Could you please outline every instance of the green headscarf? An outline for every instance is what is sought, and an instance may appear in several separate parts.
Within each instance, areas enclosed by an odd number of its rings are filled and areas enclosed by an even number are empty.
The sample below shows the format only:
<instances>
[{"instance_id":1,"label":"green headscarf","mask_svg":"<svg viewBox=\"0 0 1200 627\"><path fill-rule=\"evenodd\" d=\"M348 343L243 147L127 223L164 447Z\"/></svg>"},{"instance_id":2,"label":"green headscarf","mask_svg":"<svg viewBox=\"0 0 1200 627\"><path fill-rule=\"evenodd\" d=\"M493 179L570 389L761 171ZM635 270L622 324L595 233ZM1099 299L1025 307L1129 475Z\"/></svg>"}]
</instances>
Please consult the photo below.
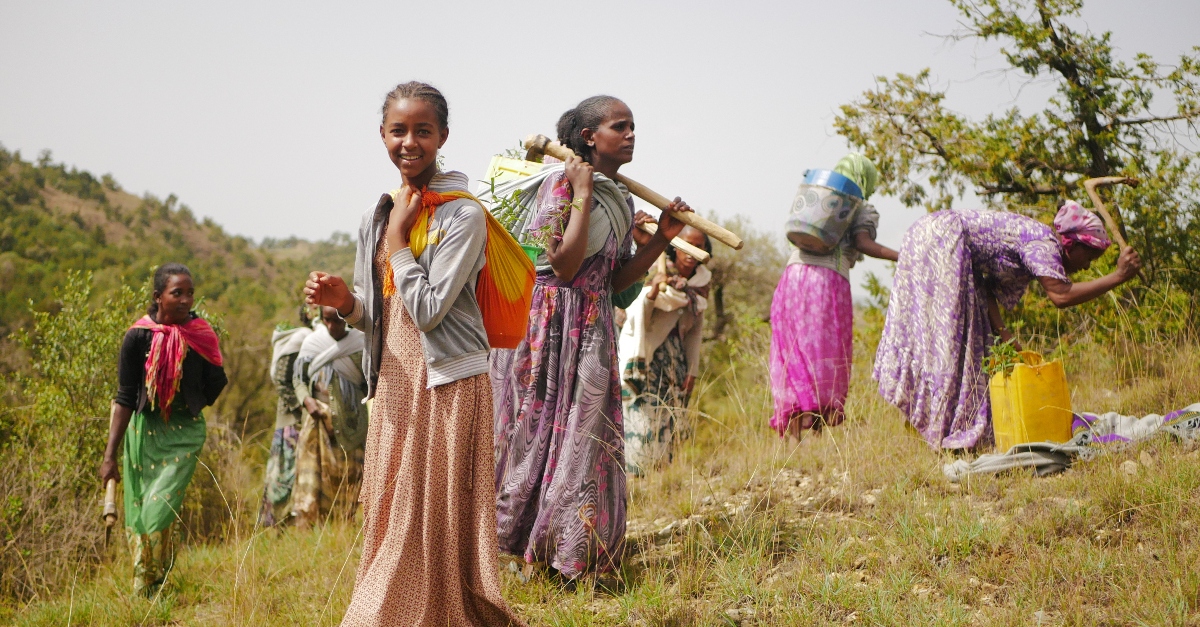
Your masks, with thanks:
<instances>
[{"instance_id":1,"label":"green headscarf","mask_svg":"<svg viewBox=\"0 0 1200 627\"><path fill-rule=\"evenodd\" d=\"M859 153L850 153L841 159L834 168L835 171L850 179L856 183L863 193L864 200L870 197L874 191L879 179L878 171L875 165L870 159Z\"/></svg>"}]
</instances>

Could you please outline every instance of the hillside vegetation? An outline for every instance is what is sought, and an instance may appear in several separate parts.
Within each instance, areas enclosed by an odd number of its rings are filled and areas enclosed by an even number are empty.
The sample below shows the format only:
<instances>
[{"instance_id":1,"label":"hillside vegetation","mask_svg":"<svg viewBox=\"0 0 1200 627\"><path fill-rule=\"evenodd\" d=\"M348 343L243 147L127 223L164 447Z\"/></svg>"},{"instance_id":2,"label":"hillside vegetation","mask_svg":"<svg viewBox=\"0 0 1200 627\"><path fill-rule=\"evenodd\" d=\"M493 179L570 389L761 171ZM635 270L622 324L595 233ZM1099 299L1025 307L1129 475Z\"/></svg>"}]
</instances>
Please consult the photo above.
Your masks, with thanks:
<instances>
[{"instance_id":1,"label":"hillside vegetation","mask_svg":"<svg viewBox=\"0 0 1200 627\"><path fill-rule=\"evenodd\" d=\"M358 558L358 524L330 524L311 531L265 531L255 526L261 475L274 401L267 379L268 335L274 324L295 318L302 276L313 267L348 273L354 254L351 239L249 241L196 216L175 198L127 195L115 181L53 163L48 152L32 163L0 148L0 501L0 623L126 625L337 624L348 601ZM736 217L725 224L746 237L743 251L715 250L702 371L695 396L696 435L664 471L629 482L629 554L620 590L601 591L536 574L529 583L506 577L505 595L534 625L1200 625L1200 450L1165 438L1109 452L1051 479L1014 473L949 484L940 466L954 457L931 451L879 397L869 374L889 295L883 280L869 278L872 305L860 311L855 333L855 368L845 424L795 446L782 444L769 428L769 301L785 259L782 236L759 232ZM1200 48L1166 64L1141 53L1123 60L1109 33L1091 33L1080 0L950 0L961 15L955 39L999 43L1013 80L1054 86L1042 108L995 110L976 120L946 108L947 91L924 69L883 79L839 111L834 128L881 166L881 192L933 211L950 207L970 188L990 206L1049 221L1060 198L1082 198L1081 181L1106 174L1138 177L1143 185L1108 190L1129 240L1146 262L1141 278L1077 308L1055 310L1036 283L1007 321L1024 346L1065 362L1075 410L1162 413L1200 401L1200 272L1200 162L1195 159L1200 108ZM195 271L202 311L221 332L231 385L208 415L209 439L182 513L187 542L161 594L150 601L129 596L130 558L121 532L104 548L95 468L102 450L120 337L146 304L145 284L154 264L181 260ZM1089 280L1113 269L1115 247L1075 280Z\"/></svg>"},{"instance_id":2,"label":"hillside vegetation","mask_svg":"<svg viewBox=\"0 0 1200 627\"><path fill-rule=\"evenodd\" d=\"M238 360L237 354L263 348L274 322L295 319L304 277L310 268L325 267L350 276L355 248L347 235L335 234L330 240L316 243L297 239L267 240L260 245L247 238L230 234L210 219L197 220L191 209L172 194L163 200L149 194L139 198L124 191L111 175L97 176L53 162L47 151L34 164L0 147L0 334L8 359L1 364L8 372L19 368L28 356L15 349L9 334L30 324L34 311L53 311L62 304L58 290L68 284L70 271L91 273L93 291L97 300L124 285L136 290L147 284L154 267L170 260L186 264L195 275L199 295L210 312L226 320L225 353ZM273 399L255 393L266 383L265 375L240 382L232 377L233 387L225 392L219 413L232 413L253 427L264 425L256 420L273 413ZM255 368L234 363L234 370L243 374Z\"/></svg>"},{"instance_id":3,"label":"hillside vegetation","mask_svg":"<svg viewBox=\"0 0 1200 627\"><path fill-rule=\"evenodd\" d=\"M52 162L48 152L32 163L0 147L0 476L7 478L0 487L0 599L26 600L50 593L97 562L100 530L95 523L98 492L94 475L107 433L108 404L116 389L116 357L124 331L149 303L146 287L154 267L169 260L187 264L196 277L200 307L220 330L230 383L216 406L208 410L211 436L205 462L215 471L197 479L198 499L192 500L187 513L192 538L222 537L228 525L219 516L224 499L215 487L220 473L248 473L265 454L262 434L273 424L275 398L268 380L269 336L276 323L296 320L303 279L309 269L321 267L349 274L355 249L344 234L325 242L269 241L259 245L246 238L230 235L209 219L200 220L171 194L164 201L150 195L139 198L123 191L111 175L97 176Z\"/></svg>"},{"instance_id":4,"label":"hillside vegetation","mask_svg":"<svg viewBox=\"0 0 1200 627\"><path fill-rule=\"evenodd\" d=\"M337 624L350 596L358 550L358 524L331 524L308 532L261 530L255 520L272 398L266 382L267 333L274 324L295 314L296 287L308 267L348 268L354 250L344 235L319 244L292 239L255 244L189 218L184 206L83 184L95 178L51 164L30 164L6 153L6 191L14 181L37 194L4 192L5 253L34 307L5 310L5 321L19 329L8 341L24 356L10 365L8 398L0 416L4 548L0 622L22 625L210 625ZM748 243L743 252L715 251L713 303L696 406L697 435L665 471L630 483L629 557L622 590L606 592L537 575L528 583L506 574L505 595L534 625L631 625L654 626L765 624L991 625L1200 624L1200 543L1193 532L1200 521L1200 452L1165 438L1106 456L1051 479L1018 473L950 485L941 474L942 457L905 429L898 413L879 399L868 376L888 294L874 283L878 304L861 312L855 335L855 371L846 424L794 447L781 443L766 425L770 404L766 359L769 337L765 317L784 254L776 239L733 221ZM182 514L188 538L167 586L153 601L129 596L129 553L119 528L105 549L94 470L102 444L118 340L145 303L144 285L152 262L183 258L197 271L206 312L224 335L234 386L208 415L210 437ZM1200 400L1200 384L1194 370L1200 351L1186 334L1149 340L1135 328L1138 312L1113 299L1095 304L1095 314L1114 326L1072 326L1063 333L1024 335L1027 345L1065 360L1076 408L1139 413L1172 409ZM69 251L79 242L125 271L96 266L79 254L80 273L58 257L26 253L40 242ZM232 250L251 261L234 282L217 269ZM139 246L136 228L158 236Z\"/></svg>"},{"instance_id":5,"label":"hillside vegetation","mask_svg":"<svg viewBox=\"0 0 1200 627\"><path fill-rule=\"evenodd\" d=\"M765 369L767 333L761 323L744 328L734 362L707 360L698 394L698 433L667 470L630 482L629 555L624 568L625 586L617 592L598 591L586 582L574 587L540 573L524 584L513 573L505 576L505 596L532 625L673 627L723 625L1200 625L1200 536L1200 450L1164 438L1107 455L1049 479L1022 473L975 478L962 485L949 484L939 468L946 461L905 428L899 413L880 399L869 380L870 326L856 340L856 362L847 422L795 447L781 443L766 425L771 406ZM15 625L337 625L349 601L359 550L359 523L334 523L309 531L255 529L247 512L234 503L224 514L241 520L223 543L186 547L167 587L153 600L130 597L128 549L117 542L98 571L19 611L11 619ZM1152 358L1164 375L1122 382L1113 378L1114 355L1087 345L1067 356L1076 408L1127 410L1174 407L1200 399L1200 388L1192 368L1200 354L1196 347ZM253 481L240 487L254 493Z\"/></svg>"}]
</instances>

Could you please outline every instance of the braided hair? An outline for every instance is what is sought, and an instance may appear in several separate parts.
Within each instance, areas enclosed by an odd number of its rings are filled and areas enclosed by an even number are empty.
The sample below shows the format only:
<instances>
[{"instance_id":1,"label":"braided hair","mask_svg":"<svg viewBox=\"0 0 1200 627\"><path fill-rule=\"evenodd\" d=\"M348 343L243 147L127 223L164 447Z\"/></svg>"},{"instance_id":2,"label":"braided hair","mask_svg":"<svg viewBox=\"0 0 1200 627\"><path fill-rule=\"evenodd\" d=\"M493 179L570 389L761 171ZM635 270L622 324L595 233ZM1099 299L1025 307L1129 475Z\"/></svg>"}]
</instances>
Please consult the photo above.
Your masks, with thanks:
<instances>
[{"instance_id":1,"label":"braided hair","mask_svg":"<svg viewBox=\"0 0 1200 627\"><path fill-rule=\"evenodd\" d=\"M153 298L163 294L171 277L178 275L192 276L190 271L184 264L173 262L164 264L158 267L153 275L152 288L152 299L150 304L147 309L147 313L151 318L155 318L158 311L158 304Z\"/></svg>"},{"instance_id":2,"label":"braided hair","mask_svg":"<svg viewBox=\"0 0 1200 627\"><path fill-rule=\"evenodd\" d=\"M448 129L448 104L442 93L436 88L426 83L415 81L411 81L398 85L387 94L381 109L381 124L385 121L388 110L396 101L403 99L420 99L433 107L438 117L441 129Z\"/></svg>"},{"instance_id":3,"label":"braided hair","mask_svg":"<svg viewBox=\"0 0 1200 627\"><path fill-rule=\"evenodd\" d=\"M582 136L583 130L590 129L594 131L602 124L615 104L624 104L617 98L605 95L597 95L584 100L575 107L565 112L561 115L556 128L558 142L569 148L586 161L591 163L593 148L588 146Z\"/></svg>"}]
</instances>

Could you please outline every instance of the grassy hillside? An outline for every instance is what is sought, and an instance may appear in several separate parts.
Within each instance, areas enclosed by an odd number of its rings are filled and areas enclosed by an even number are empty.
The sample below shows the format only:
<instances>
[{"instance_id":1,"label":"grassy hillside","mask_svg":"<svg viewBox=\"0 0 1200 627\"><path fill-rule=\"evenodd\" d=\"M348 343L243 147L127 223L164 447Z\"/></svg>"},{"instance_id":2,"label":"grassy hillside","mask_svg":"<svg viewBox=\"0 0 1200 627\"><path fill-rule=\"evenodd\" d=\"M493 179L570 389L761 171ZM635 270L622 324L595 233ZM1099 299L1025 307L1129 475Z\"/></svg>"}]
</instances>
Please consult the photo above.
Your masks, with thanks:
<instances>
[{"instance_id":1,"label":"grassy hillside","mask_svg":"<svg viewBox=\"0 0 1200 627\"><path fill-rule=\"evenodd\" d=\"M225 346L238 377L231 377L235 387L226 392L219 412L230 413L253 428L263 426L266 414L273 414L273 399L259 393L266 383L264 348L275 322L294 319L304 277L309 270L320 266L348 274L352 271L354 247L348 235L336 234L329 241L268 240L259 245L247 238L230 234L210 219L198 221L190 208L171 194L164 200L148 194L140 198L124 191L110 174L100 177L52 162L48 152L32 163L0 147L0 337L8 359L0 362L0 373L18 368L25 356L14 350L9 333L29 325L33 311L55 310L55 290L65 285L68 271L91 271L97 301L123 284L137 288L147 283L153 268L167 261L183 262L195 273L198 294L211 312L223 318L228 335ZM248 352L255 356L248 360L241 355Z\"/></svg>"},{"instance_id":2,"label":"grassy hillside","mask_svg":"<svg viewBox=\"0 0 1200 627\"><path fill-rule=\"evenodd\" d=\"M187 506L193 540L223 537L229 525L221 521L219 505L225 501L217 485L221 479L253 474L267 447L276 399L268 379L269 335L278 322L296 321L303 279L311 268L350 272L355 248L344 234L316 243L293 239L260 244L228 233L209 219L201 221L172 195L163 200L149 195L140 198L124 192L110 174L99 177L53 162L47 153L33 163L0 147L0 474L7 478L0 488L0 598L24 601L50 592L98 560L99 530L94 523L95 471L107 432L108 400L115 394L117 350L123 333L149 302L144 289L155 266L172 260L187 264L194 274L201 307L224 335L222 345L230 383L217 404L206 412L211 429L206 462L216 470L197 480L198 498Z\"/></svg>"},{"instance_id":3,"label":"grassy hillside","mask_svg":"<svg viewBox=\"0 0 1200 627\"><path fill-rule=\"evenodd\" d=\"M267 382L268 336L276 322L294 317L302 277L312 267L348 272L355 250L345 234L317 243L293 239L254 243L197 220L176 198L131 197L112 180L0 151L0 323L15 334L4 339L6 393L0 404L0 625L216 625L337 624L349 599L358 553L358 524L332 524L309 532L260 530L254 520L274 399ZM528 584L506 575L505 595L534 625L1028 625L1200 625L1200 506L1200 450L1162 438L1087 462L1056 478L1038 479L1019 473L950 485L939 470L951 457L932 452L877 395L868 374L883 319L880 309L864 311L855 331L855 368L846 424L794 447L782 444L769 429L767 306L783 260L778 238L728 223L746 237L746 249L737 254L717 248L703 371L696 392L697 434L664 472L630 482L629 554L624 588L612 594L536 576ZM205 309L222 330L232 385L208 416L210 436L182 512L187 544L159 599L131 599L129 553L120 531L104 549L94 472L103 442L118 339L146 301L138 291L154 263L182 260L195 270ZM1137 302L1107 297L1069 314L1048 312L1035 288L1014 316L1027 324L1022 342L1066 362L1075 408L1128 413L1162 412L1200 401L1199 348L1182 312L1189 301L1168 290L1145 292ZM888 293L876 284L873 294L884 303Z\"/></svg>"},{"instance_id":4,"label":"grassy hillside","mask_svg":"<svg viewBox=\"0 0 1200 627\"><path fill-rule=\"evenodd\" d=\"M29 320L27 301L32 299L36 309L47 308L54 287L61 286L65 269L95 270L101 291L125 279L136 284L146 278L151 267L171 259L191 265L210 300L219 299L233 284L244 281L267 281L280 278L281 271L270 256L256 249L249 239L229 235L209 219L200 224L186 205L179 204L173 194L164 201L150 195L140 198L124 192L110 175L98 180L91 174L52 163L47 154L35 164L22 160L20 154L0 150L0 290L0 324L8 331Z\"/></svg>"},{"instance_id":5,"label":"grassy hillside","mask_svg":"<svg viewBox=\"0 0 1200 627\"><path fill-rule=\"evenodd\" d=\"M1200 449L1164 439L1101 457L1053 478L1037 478L1020 473L949 484L939 468L946 461L905 428L897 411L880 400L868 378L869 338L858 337L848 422L794 447L782 444L766 426L770 403L765 374L766 335L761 327L745 332L743 357L735 364L710 361L703 372L698 434L668 470L630 483L629 559L625 562L626 588L612 594L584 585L572 588L540 574L526 584L506 574L504 595L532 625L574 626L833 625L1200 625L1200 537ZM186 548L161 597L152 601L130 598L128 550L118 543L96 577L83 579L10 617L15 625L217 625L338 624L350 597L359 548L357 524L334 524L308 532L245 529L224 544ZM1111 377L1116 351L1086 345L1067 357L1077 407L1102 409L1167 408L1200 399L1200 386L1191 369L1200 352L1196 347L1153 359L1164 374L1122 384Z\"/></svg>"}]
</instances>

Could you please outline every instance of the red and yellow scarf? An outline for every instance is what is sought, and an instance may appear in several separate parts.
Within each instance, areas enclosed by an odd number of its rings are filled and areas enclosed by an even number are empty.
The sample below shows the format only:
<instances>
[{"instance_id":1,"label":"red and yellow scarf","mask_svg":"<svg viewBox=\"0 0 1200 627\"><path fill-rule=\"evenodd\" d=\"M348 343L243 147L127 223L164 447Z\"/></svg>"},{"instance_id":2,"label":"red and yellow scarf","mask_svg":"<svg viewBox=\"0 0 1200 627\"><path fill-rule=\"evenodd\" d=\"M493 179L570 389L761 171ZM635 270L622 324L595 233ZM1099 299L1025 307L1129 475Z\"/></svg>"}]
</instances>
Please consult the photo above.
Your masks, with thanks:
<instances>
[{"instance_id":1,"label":"red and yellow scarf","mask_svg":"<svg viewBox=\"0 0 1200 627\"><path fill-rule=\"evenodd\" d=\"M470 199L482 205L478 199L467 191L455 191L439 192L422 189L421 194L421 205L409 234L409 247L414 257L419 257L429 243L437 243L436 235L434 241L430 242L429 225L438 206L455 199ZM395 294L396 290L393 274L385 271L382 286L382 293L384 297L389 297ZM399 202L401 189L391 191L393 202Z\"/></svg>"}]
</instances>

